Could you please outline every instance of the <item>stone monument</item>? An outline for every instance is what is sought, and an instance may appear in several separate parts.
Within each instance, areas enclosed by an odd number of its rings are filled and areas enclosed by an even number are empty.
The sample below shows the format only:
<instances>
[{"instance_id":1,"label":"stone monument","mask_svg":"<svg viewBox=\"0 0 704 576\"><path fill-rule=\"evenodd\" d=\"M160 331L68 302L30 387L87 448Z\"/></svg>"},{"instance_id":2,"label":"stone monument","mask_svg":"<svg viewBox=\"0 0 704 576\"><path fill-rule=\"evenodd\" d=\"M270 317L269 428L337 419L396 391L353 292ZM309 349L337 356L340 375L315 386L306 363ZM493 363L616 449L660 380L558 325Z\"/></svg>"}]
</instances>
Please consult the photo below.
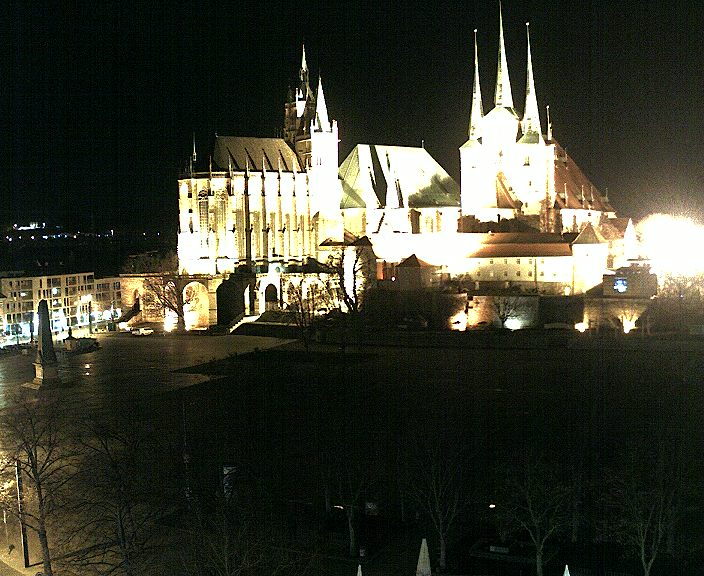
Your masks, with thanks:
<instances>
[{"instance_id":1,"label":"stone monument","mask_svg":"<svg viewBox=\"0 0 704 576\"><path fill-rule=\"evenodd\" d=\"M39 324L37 339L38 343L37 347L37 351L34 363L35 371L35 377L33 381L33 387L38 388L42 386L55 385L59 383L57 367L57 357L54 348L50 326L48 306L46 300L42 299L39 303L37 312Z\"/></svg>"}]
</instances>

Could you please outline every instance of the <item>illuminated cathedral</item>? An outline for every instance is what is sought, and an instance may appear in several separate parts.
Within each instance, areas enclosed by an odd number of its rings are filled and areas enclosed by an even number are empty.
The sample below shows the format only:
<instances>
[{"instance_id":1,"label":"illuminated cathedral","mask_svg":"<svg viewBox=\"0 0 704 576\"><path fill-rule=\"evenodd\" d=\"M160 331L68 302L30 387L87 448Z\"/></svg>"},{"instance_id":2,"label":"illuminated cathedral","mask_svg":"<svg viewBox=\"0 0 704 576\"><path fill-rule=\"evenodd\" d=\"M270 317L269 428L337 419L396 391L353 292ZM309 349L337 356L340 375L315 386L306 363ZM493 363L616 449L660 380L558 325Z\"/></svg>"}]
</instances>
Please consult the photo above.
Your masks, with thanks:
<instances>
[{"instance_id":1,"label":"illuminated cathedral","mask_svg":"<svg viewBox=\"0 0 704 576\"><path fill-rule=\"evenodd\" d=\"M554 139L548 113L546 131L542 129L533 73L528 27L525 96L522 115L515 107L504 43L503 20L499 14L498 62L492 110L485 114L482 100L475 30L473 87L467 141L459 147L461 178L459 185L424 148L374 144L358 144L340 164L338 156L338 128L328 111L321 78L313 91L304 48L297 83L286 99L282 138L216 136L210 154L205 157L194 149L188 166L179 179L178 257L180 274L208 277L211 295L221 282L244 267L256 274L251 296L263 311L267 286L274 285L277 303L285 306L285 274L315 261L324 263L332 246L350 246L362 238L374 250L378 280L394 280L396 267L411 256L437 272L437 277L465 279L478 290L485 285L561 294L581 294L600 282L603 274L626 264L636 239L629 219L618 218L606 195L600 192ZM210 323L217 322L216 306L211 303Z\"/></svg>"}]
</instances>

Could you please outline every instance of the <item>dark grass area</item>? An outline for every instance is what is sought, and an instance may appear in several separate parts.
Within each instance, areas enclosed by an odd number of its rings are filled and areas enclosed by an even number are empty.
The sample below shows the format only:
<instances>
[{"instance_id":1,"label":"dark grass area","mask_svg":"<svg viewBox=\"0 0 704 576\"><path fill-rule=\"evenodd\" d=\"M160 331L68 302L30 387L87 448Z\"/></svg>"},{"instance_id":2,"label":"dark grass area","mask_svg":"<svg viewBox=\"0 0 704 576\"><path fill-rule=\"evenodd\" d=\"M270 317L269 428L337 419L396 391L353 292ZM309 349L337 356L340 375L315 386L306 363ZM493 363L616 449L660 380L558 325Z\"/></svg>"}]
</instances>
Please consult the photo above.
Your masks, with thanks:
<instances>
[{"instance_id":1,"label":"dark grass area","mask_svg":"<svg viewBox=\"0 0 704 576\"><path fill-rule=\"evenodd\" d=\"M366 573L405 573L388 567L396 556L416 555L420 536L433 536L412 513L400 524L397 473L398 451L415 436L437 434L468 451L473 472L490 488L499 465L536 446L567 468L580 462L588 478L597 480L605 468L616 464L624 446L662 438L675 441L684 452L689 473L702 484L703 404L704 345L696 340L655 340L620 338L589 339L572 336L568 339L536 332L515 337L486 335L397 334L386 340L376 333L372 345L347 346L343 354L338 344L316 346L306 353L298 342L276 350L256 352L194 367L188 370L218 377L210 382L184 392L187 402L189 434L198 451L196 467L214 483L218 477L213 462L236 462L246 474L266 485L268 498L285 508L291 501L307 502L315 519L296 523L300 533L318 536L296 540L298 546L318 546L328 557L345 556L345 535L340 526L322 525L318 513L322 509L323 487L320 470L333 458L373 471L365 496L380 504L380 520L361 529L370 557ZM529 574L515 565L478 560L467 553L467 546L480 536L491 536L492 528L483 515L467 514L450 550L450 571L465 574ZM559 544L545 574L562 574L561 561L586 568L638 573L620 552L591 545L593 533L581 534L587 545ZM488 346L483 339L492 337L502 345ZM690 562L687 574L703 573ZM692 524L692 533L701 539L700 526Z\"/></svg>"}]
</instances>

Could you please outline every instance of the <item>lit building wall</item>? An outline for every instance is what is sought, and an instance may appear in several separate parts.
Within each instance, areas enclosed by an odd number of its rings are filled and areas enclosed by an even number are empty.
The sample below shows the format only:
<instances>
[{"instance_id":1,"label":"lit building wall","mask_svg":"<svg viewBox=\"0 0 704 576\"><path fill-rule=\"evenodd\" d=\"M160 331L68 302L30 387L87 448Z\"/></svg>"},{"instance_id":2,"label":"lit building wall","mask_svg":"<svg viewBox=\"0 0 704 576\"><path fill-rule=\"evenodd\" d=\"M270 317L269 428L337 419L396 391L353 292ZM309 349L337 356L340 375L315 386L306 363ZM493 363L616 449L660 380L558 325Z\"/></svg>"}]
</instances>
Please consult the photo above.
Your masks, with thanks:
<instances>
[{"instance_id":1,"label":"lit building wall","mask_svg":"<svg viewBox=\"0 0 704 576\"><path fill-rule=\"evenodd\" d=\"M92 272L82 272L71 274L23 277L12 277L0 278L0 290L6 297L3 313L5 331L17 330L20 326L23 333L29 335L29 321L34 322L36 331L36 312L40 300L45 299L48 305L52 330L57 331L65 330L68 326L84 326L89 323L88 316L92 310L92 303L94 291L94 276Z\"/></svg>"},{"instance_id":2,"label":"lit building wall","mask_svg":"<svg viewBox=\"0 0 704 576\"><path fill-rule=\"evenodd\" d=\"M251 257L254 262L300 260L307 256L318 257L318 244L328 237L323 234L339 233L342 228L342 216L338 209L335 218L329 217L324 220L323 231L318 226L324 219L312 208L308 176L304 173L284 172L235 173L232 178L195 177L179 181L179 213L178 254L180 272L187 274L219 274L233 272L238 265L246 262L247 232L246 220L248 215L251 243Z\"/></svg>"}]
</instances>

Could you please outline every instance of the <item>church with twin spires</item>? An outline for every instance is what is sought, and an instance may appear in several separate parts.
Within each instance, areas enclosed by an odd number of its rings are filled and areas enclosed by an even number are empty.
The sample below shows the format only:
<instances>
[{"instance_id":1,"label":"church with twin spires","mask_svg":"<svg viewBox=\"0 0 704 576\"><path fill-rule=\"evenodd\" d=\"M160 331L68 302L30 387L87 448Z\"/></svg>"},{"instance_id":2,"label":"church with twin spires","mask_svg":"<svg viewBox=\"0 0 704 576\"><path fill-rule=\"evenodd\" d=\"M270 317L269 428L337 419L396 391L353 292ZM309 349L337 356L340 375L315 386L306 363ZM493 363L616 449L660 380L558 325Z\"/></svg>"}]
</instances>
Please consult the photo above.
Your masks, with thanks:
<instances>
[{"instance_id":1,"label":"church with twin spires","mask_svg":"<svg viewBox=\"0 0 704 576\"><path fill-rule=\"evenodd\" d=\"M486 114L482 100L475 30L473 87L467 141L459 146L461 178L459 186L424 148L359 143L340 164L338 156L338 128L328 111L321 77L312 85L304 47L296 87L287 94L281 138L216 136L209 156L196 153L195 142L190 162L178 182L179 210L178 255L180 274L207 276L217 283L244 266L257 272L257 290L263 303L266 284L274 281L282 304L283 282L271 279L273 270L280 274L311 261L325 262L331 246L352 245L362 237L374 250L379 280L393 274L394 267L412 256L448 277L463 277L479 288L481 283L523 287L538 292L579 294L599 283L605 271L625 265L635 239L632 221L617 217L607 197L596 188L553 137L548 113L546 132L542 129L532 65L529 30L527 26L525 99L521 114L515 107L504 43L503 20L500 12L498 57L493 106Z\"/></svg>"}]
</instances>

